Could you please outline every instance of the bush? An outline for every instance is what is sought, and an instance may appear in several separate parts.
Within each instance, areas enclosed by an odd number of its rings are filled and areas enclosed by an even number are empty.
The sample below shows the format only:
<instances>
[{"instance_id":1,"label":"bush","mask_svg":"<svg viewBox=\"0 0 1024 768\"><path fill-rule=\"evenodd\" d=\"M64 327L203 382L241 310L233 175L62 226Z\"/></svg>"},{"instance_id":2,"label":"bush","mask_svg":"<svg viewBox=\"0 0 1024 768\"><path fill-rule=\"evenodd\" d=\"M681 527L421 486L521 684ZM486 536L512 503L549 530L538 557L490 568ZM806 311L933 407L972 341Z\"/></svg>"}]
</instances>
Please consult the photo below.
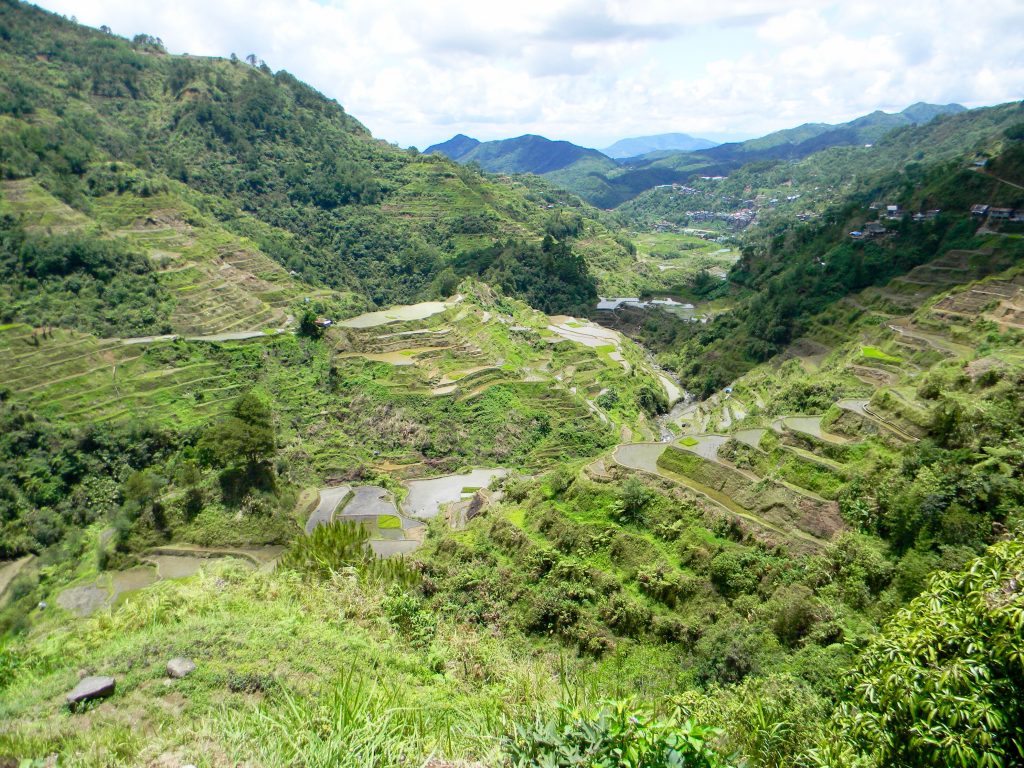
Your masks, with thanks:
<instances>
[{"instance_id":1,"label":"bush","mask_svg":"<svg viewBox=\"0 0 1024 768\"><path fill-rule=\"evenodd\" d=\"M601 612L601 617L607 625L621 635L632 637L637 637L644 633L651 624L652 615L651 610L638 601L624 594L620 593L611 596L603 606Z\"/></svg>"},{"instance_id":2,"label":"bush","mask_svg":"<svg viewBox=\"0 0 1024 768\"><path fill-rule=\"evenodd\" d=\"M851 676L851 690L836 719L836 736L880 765L1021 765L1024 761L1021 725L1024 721L1024 678L1020 662L1024 655L1024 578L1024 543L1009 540L991 547L987 555L972 562L964 572L936 575L926 591L898 614L866 649Z\"/></svg>"},{"instance_id":3,"label":"bush","mask_svg":"<svg viewBox=\"0 0 1024 768\"><path fill-rule=\"evenodd\" d=\"M718 736L718 731L700 726L690 721L680 722L678 715L660 720L646 710L634 707L628 701L606 704L595 713L585 715L562 708L551 718L538 717L528 725L516 725L514 730L502 743L511 764L517 768L529 766L544 766L548 768L575 768L579 766L604 766L620 768L667 768L671 767L718 768L729 764L708 745Z\"/></svg>"},{"instance_id":4,"label":"bush","mask_svg":"<svg viewBox=\"0 0 1024 768\"><path fill-rule=\"evenodd\" d=\"M631 476L625 480L621 487L615 504L613 508L613 518L623 522L633 522L637 520L654 499L656 495L645 483L635 476Z\"/></svg>"}]
</instances>

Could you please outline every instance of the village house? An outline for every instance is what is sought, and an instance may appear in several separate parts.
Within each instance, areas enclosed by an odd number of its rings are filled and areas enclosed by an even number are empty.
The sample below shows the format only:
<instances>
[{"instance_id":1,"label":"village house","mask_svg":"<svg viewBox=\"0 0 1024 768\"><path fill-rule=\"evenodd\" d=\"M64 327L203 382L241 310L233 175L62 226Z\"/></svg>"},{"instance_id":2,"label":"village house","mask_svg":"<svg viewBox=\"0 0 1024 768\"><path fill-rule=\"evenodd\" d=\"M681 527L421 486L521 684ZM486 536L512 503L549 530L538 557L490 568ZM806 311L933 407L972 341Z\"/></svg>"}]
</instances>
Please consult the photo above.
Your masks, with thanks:
<instances>
[{"instance_id":1,"label":"village house","mask_svg":"<svg viewBox=\"0 0 1024 768\"><path fill-rule=\"evenodd\" d=\"M888 231L886 227L876 222L868 222L864 228L864 234L868 237L875 237L885 235Z\"/></svg>"},{"instance_id":2,"label":"village house","mask_svg":"<svg viewBox=\"0 0 1024 768\"><path fill-rule=\"evenodd\" d=\"M975 204L971 206L970 211L971 215L979 217L984 217L988 215L989 210L989 206L985 204Z\"/></svg>"},{"instance_id":3,"label":"village house","mask_svg":"<svg viewBox=\"0 0 1024 768\"><path fill-rule=\"evenodd\" d=\"M989 209L989 219L1000 219L1007 220L1012 218L1013 214L1013 209L1009 208L996 208L994 207Z\"/></svg>"},{"instance_id":4,"label":"village house","mask_svg":"<svg viewBox=\"0 0 1024 768\"><path fill-rule=\"evenodd\" d=\"M890 204L886 206L886 215L888 219L892 220L901 218L902 214L902 211L899 205Z\"/></svg>"}]
</instances>

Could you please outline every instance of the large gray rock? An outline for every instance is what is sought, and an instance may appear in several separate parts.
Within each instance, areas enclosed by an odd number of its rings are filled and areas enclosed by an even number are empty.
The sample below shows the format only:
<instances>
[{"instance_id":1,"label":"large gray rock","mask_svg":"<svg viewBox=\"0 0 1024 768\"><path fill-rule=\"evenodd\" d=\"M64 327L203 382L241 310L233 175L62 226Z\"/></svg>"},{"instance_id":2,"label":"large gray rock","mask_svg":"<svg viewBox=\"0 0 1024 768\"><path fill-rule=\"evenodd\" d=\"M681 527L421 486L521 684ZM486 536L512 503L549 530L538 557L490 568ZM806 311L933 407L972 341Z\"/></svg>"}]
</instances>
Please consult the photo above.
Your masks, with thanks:
<instances>
[{"instance_id":1,"label":"large gray rock","mask_svg":"<svg viewBox=\"0 0 1024 768\"><path fill-rule=\"evenodd\" d=\"M107 697L113 694L115 690L115 678L107 676L91 676L82 679L78 684L66 697L67 704L72 707L84 702Z\"/></svg>"},{"instance_id":2,"label":"large gray rock","mask_svg":"<svg viewBox=\"0 0 1024 768\"><path fill-rule=\"evenodd\" d=\"M167 664L167 673L169 677L177 679L184 678L193 672L196 668L196 664L189 659L181 657L177 657L170 660Z\"/></svg>"}]
</instances>

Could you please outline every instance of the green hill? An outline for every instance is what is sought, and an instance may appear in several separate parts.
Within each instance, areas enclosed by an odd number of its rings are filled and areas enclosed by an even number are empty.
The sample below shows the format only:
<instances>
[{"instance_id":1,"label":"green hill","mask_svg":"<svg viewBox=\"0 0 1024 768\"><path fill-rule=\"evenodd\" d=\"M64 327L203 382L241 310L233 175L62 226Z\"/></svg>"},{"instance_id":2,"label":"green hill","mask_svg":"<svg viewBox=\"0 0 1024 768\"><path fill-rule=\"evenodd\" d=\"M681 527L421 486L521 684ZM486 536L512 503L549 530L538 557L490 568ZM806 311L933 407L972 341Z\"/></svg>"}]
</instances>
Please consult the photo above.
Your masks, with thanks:
<instances>
[{"instance_id":1,"label":"green hill","mask_svg":"<svg viewBox=\"0 0 1024 768\"><path fill-rule=\"evenodd\" d=\"M477 143L470 147L467 142L460 141L461 134L447 142L429 147L425 153L440 153L462 163L477 163L483 170L494 173L529 173L542 175L566 169L581 161L586 160L604 169L614 168L617 164L596 150L581 147L566 141L553 141L537 135L525 135L515 138Z\"/></svg>"},{"instance_id":2,"label":"green hill","mask_svg":"<svg viewBox=\"0 0 1024 768\"><path fill-rule=\"evenodd\" d=\"M606 263L609 257L627 263L631 256L608 234L596 211L565 195L552 210L553 196L511 180L493 181L439 158L403 151L375 139L341 107L284 72L273 73L236 60L170 56L144 35L133 43L79 27L24 5L4 4L2 23L19 32L2 40L4 172L7 179L33 178L72 209L87 209L94 198L131 189L144 195L180 182L190 193L210 196L201 206L237 234L254 237L267 255L308 282L340 290L354 289L380 304L436 297L454 284L448 268L453 255L503 241L540 242L553 215L566 207L587 223L590 247L579 247L580 255Z\"/></svg>"}]
</instances>

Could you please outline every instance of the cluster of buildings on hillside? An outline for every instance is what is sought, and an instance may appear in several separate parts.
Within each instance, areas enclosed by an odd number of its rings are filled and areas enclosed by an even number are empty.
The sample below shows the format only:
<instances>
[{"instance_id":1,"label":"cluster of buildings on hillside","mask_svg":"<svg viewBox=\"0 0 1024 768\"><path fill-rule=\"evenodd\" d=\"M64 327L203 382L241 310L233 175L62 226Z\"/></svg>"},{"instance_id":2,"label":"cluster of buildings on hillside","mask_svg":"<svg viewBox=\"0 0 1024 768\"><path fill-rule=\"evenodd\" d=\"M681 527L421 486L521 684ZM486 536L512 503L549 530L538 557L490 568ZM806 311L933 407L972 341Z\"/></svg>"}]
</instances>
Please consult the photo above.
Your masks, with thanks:
<instances>
[{"instance_id":1,"label":"cluster of buildings on hillside","mask_svg":"<svg viewBox=\"0 0 1024 768\"><path fill-rule=\"evenodd\" d=\"M994 207L987 204L979 204L971 205L970 211L971 215L980 219L998 220L1019 221L1024 221L1024 209L1020 210L1015 210L1011 208L1001 207Z\"/></svg>"},{"instance_id":2,"label":"cluster of buildings on hillside","mask_svg":"<svg viewBox=\"0 0 1024 768\"><path fill-rule=\"evenodd\" d=\"M678 183L657 185L655 189L671 190L672 195L687 196L702 196L713 197L729 210L696 209L683 211L690 224L708 223L715 221L725 222L731 229L743 229L756 221L760 209L794 203L803 196L800 192L780 198L770 198L762 193L748 199L726 194L718 198L713 193ZM666 220L657 222L654 226L655 231L665 232L676 231L679 227ZM807 211L797 215L798 220L805 221L815 218L815 213ZM703 179L719 180L725 177L699 177Z\"/></svg>"},{"instance_id":3,"label":"cluster of buildings on hillside","mask_svg":"<svg viewBox=\"0 0 1024 768\"><path fill-rule=\"evenodd\" d=\"M875 210L879 212L879 220L866 223L863 228L849 232L849 236L855 240L870 239L892 235L894 231L887 228L881 221L900 221L908 214L897 204L888 204L880 202L874 202L869 205L869 210ZM917 212L911 215L911 219L915 222L922 222L935 220L941 213L940 209L930 209Z\"/></svg>"},{"instance_id":4,"label":"cluster of buildings on hillside","mask_svg":"<svg viewBox=\"0 0 1024 768\"><path fill-rule=\"evenodd\" d=\"M749 208L744 208L736 211L724 212L719 212L707 210L700 210L686 211L685 214L691 223L696 222L724 221L732 227L736 229L740 229L746 227L754 221L756 217L756 210Z\"/></svg>"}]
</instances>

